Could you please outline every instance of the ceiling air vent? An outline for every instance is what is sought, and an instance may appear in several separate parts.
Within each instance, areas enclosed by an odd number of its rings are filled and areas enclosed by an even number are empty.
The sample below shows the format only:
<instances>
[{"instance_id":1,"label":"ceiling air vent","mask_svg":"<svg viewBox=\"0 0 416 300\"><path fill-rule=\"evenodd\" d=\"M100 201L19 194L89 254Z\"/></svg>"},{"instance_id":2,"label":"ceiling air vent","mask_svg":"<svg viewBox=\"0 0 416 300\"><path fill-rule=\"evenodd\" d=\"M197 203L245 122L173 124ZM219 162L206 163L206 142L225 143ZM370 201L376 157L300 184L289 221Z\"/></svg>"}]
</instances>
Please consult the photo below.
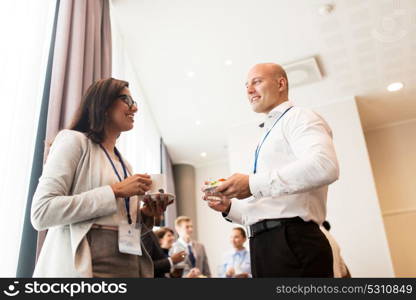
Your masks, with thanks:
<instances>
[{"instance_id":1,"label":"ceiling air vent","mask_svg":"<svg viewBox=\"0 0 416 300\"><path fill-rule=\"evenodd\" d=\"M288 64L284 64L283 67L287 73L289 83L289 87L292 88L312 83L322 80L322 75L316 60L314 56L306 59L301 60Z\"/></svg>"}]
</instances>

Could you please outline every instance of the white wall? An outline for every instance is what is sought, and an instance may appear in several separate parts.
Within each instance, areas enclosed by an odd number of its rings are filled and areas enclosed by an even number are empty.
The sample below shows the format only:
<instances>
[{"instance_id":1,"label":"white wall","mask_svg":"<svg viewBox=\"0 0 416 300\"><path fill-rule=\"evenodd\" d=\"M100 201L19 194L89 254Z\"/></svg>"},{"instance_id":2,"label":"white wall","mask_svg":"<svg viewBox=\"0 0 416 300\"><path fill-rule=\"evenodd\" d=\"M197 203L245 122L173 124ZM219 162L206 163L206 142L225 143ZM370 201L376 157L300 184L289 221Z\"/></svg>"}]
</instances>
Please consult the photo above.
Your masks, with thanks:
<instances>
[{"instance_id":1,"label":"white wall","mask_svg":"<svg viewBox=\"0 0 416 300\"><path fill-rule=\"evenodd\" d=\"M416 227L416 186L415 182L416 174L416 141L415 137L416 129L416 120L398 123L375 130L367 131L365 134L369 153L377 188L393 261L395 272L398 277L416 277L416 241L414 231Z\"/></svg>"},{"instance_id":2,"label":"white wall","mask_svg":"<svg viewBox=\"0 0 416 300\"><path fill-rule=\"evenodd\" d=\"M328 203L328 219L332 225L331 231L341 246L343 256L351 272L354 277L389 277L394 276L389 250L369 160L362 129L354 98L349 98L342 101L313 109L326 119L334 133L334 141L340 165L340 179L329 188ZM255 147L257 143L259 130L256 124L246 124L232 129L229 134L228 145L231 172L246 172L252 168L251 163Z\"/></svg>"},{"instance_id":3,"label":"white wall","mask_svg":"<svg viewBox=\"0 0 416 300\"><path fill-rule=\"evenodd\" d=\"M192 165L186 164L178 164L173 166L173 172L175 188L176 197L176 201L177 215L175 218L179 216L187 216L191 218L194 222L198 219L196 205L197 207L196 190L195 173L196 173L195 169ZM193 238L198 240L198 230L194 230Z\"/></svg>"}]
</instances>

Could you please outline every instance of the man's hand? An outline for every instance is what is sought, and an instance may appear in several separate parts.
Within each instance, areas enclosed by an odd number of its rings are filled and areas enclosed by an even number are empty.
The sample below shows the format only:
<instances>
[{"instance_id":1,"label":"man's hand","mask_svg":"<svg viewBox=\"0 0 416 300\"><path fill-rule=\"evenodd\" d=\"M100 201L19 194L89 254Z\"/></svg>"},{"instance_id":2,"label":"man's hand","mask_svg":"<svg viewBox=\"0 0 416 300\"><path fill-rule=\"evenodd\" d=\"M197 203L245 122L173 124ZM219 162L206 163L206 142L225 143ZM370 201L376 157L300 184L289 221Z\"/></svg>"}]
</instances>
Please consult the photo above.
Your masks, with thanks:
<instances>
[{"instance_id":1,"label":"man's hand","mask_svg":"<svg viewBox=\"0 0 416 300\"><path fill-rule=\"evenodd\" d=\"M234 275L234 278L249 278L249 274L246 272L245 272L238 274Z\"/></svg>"},{"instance_id":2,"label":"man's hand","mask_svg":"<svg viewBox=\"0 0 416 300\"><path fill-rule=\"evenodd\" d=\"M230 278L234 277L235 273L235 269L233 267L229 267L226 272L225 276L229 278Z\"/></svg>"},{"instance_id":3,"label":"man's hand","mask_svg":"<svg viewBox=\"0 0 416 300\"><path fill-rule=\"evenodd\" d=\"M231 200L228 198L220 194L216 193L206 192L202 197L203 200L207 201L209 207L214 210L228 214L229 211L231 206Z\"/></svg>"},{"instance_id":4,"label":"man's hand","mask_svg":"<svg viewBox=\"0 0 416 300\"><path fill-rule=\"evenodd\" d=\"M192 268L189 272L185 277L188 278L196 278L201 275L201 273L199 269L197 268Z\"/></svg>"},{"instance_id":5,"label":"man's hand","mask_svg":"<svg viewBox=\"0 0 416 300\"><path fill-rule=\"evenodd\" d=\"M220 193L230 199L233 198L244 199L252 195L249 186L249 175L235 173L219 186L215 189L215 193Z\"/></svg>"}]
</instances>

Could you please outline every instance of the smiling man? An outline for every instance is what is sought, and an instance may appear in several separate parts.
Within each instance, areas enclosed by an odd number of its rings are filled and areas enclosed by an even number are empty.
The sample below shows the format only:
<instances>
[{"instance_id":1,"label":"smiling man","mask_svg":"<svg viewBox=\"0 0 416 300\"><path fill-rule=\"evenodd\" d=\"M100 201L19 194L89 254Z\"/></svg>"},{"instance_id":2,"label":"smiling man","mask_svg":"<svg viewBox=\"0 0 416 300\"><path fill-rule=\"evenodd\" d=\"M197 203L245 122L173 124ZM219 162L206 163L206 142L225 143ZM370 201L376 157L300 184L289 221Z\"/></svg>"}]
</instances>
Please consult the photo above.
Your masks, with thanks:
<instances>
[{"instance_id":1,"label":"smiling man","mask_svg":"<svg viewBox=\"0 0 416 300\"><path fill-rule=\"evenodd\" d=\"M211 277L211 274L208 262L208 258L203 244L196 241L192 239L193 231L193 226L191 218L184 216L179 216L175 221L175 228L177 232L179 237L176 243L174 243L170 251L171 254L181 251L186 251L186 257L184 262L184 266L183 277L189 278L204 277Z\"/></svg>"},{"instance_id":2,"label":"smiling man","mask_svg":"<svg viewBox=\"0 0 416 300\"><path fill-rule=\"evenodd\" d=\"M338 179L339 172L337 159L332 141L332 132L328 125L320 116L308 109L295 106L288 100L288 81L286 73L280 65L269 63L255 65L249 72L246 89L249 102L254 112L265 114L265 121L261 125L263 132L256 149L251 174L233 174L212 193L205 193L203 197L211 208L222 213L227 220L247 226L250 238L251 265L253 277L333 277L331 246L319 227L326 218L326 206L328 185Z\"/></svg>"}]
</instances>

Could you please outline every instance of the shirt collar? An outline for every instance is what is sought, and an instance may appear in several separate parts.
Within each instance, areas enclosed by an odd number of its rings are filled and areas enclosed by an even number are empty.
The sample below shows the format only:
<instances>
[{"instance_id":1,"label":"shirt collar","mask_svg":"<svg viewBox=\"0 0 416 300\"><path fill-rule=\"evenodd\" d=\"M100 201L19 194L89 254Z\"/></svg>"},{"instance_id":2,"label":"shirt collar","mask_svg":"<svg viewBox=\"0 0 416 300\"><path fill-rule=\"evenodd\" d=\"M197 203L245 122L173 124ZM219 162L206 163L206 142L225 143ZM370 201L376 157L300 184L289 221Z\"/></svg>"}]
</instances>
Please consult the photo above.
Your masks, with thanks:
<instances>
[{"instance_id":1,"label":"shirt collar","mask_svg":"<svg viewBox=\"0 0 416 300\"><path fill-rule=\"evenodd\" d=\"M178 238L178 241L184 245L185 246L192 246L192 239L188 244L187 241L186 243L184 239L180 238Z\"/></svg>"},{"instance_id":2,"label":"shirt collar","mask_svg":"<svg viewBox=\"0 0 416 300\"><path fill-rule=\"evenodd\" d=\"M237 254L238 253L242 254L243 253L247 250L244 248L240 250L236 250L234 247L233 251L233 255Z\"/></svg>"},{"instance_id":3,"label":"shirt collar","mask_svg":"<svg viewBox=\"0 0 416 300\"><path fill-rule=\"evenodd\" d=\"M288 100L283 102L274 108L268 113L267 114L263 123L260 124L259 127L264 127L268 128L273 121L277 118L284 113L285 110L294 105Z\"/></svg>"}]
</instances>

